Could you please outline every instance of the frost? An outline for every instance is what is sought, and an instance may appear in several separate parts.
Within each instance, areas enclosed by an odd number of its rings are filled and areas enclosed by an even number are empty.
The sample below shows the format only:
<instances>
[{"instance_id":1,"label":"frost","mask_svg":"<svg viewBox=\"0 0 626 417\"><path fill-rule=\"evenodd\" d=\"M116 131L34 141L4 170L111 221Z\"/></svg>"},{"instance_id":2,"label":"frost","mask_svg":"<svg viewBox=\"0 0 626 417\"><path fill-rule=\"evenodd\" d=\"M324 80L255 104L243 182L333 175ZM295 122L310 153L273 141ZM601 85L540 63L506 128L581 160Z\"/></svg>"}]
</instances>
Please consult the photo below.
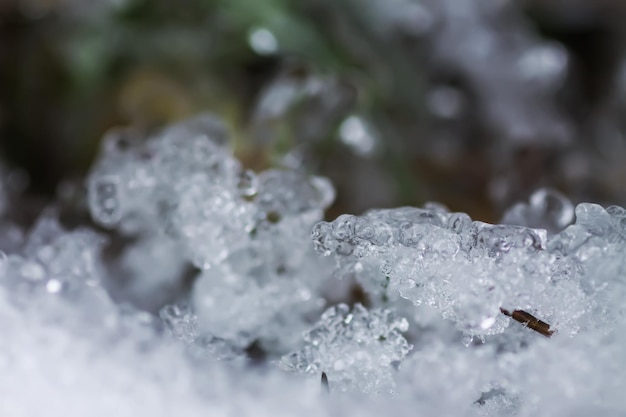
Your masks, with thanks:
<instances>
[{"instance_id":1,"label":"frost","mask_svg":"<svg viewBox=\"0 0 626 417\"><path fill-rule=\"evenodd\" d=\"M317 223L312 234L317 250L326 255L334 254L340 264L339 275L353 274L376 299L387 300L391 290L418 305L423 304L438 309L443 317L454 321L459 329L470 336L482 336L504 332L510 321L501 313L516 310L526 311L566 333L578 333L591 309L603 310L619 304L603 300L607 286L620 293L623 285L619 278L610 284L602 279L609 264L613 268L622 268L606 260L624 247L623 210L614 206L606 210L595 204L580 204L576 209L576 222L562 230L571 220L571 203L562 197L542 191L534 195L529 206L520 205L508 214L508 218L551 225L558 232L549 238L545 230L521 226L491 225L472 220L465 213L451 213L440 207L373 210L360 217L343 215L331 223Z\"/></svg>"},{"instance_id":2,"label":"frost","mask_svg":"<svg viewBox=\"0 0 626 417\"><path fill-rule=\"evenodd\" d=\"M323 210L334 200L333 187L325 178L308 176L298 171L273 169L258 173L244 170L225 145L228 138L224 126L213 116L203 116L180 123L146 139L128 137L129 133L112 134L104 142L102 154L89 178L89 205L94 220L105 226L139 238L139 243L125 255L122 268L136 270L135 276L146 276L138 272L146 263L157 266L150 281L135 280L125 293L163 291L163 285L176 287L186 260L202 270L195 278L194 289L189 301L197 317L198 331L206 338L216 338L229 341L234 348L243 348L258 340L269 351L288 349L297 339L285 331L285 326L297 334L305 329L305 316L322 308L324 304L318 293L330 266L315 256L307 239L311 226L322 217ZM163 269L170 270L169 279L163 275Z\"/></svg>"},{"instance_id":3,"label":"frost","mask_svg":"<svg viewBox=\"0 0 626 417\"><path fill-rule=\"evenodd\" d=\"M557 233L563 229L574 221L574 206L564 195L552 190L543 189L536 192L532 195L528 204L519 203L510 208L505 214L501 223L512 224L536 228L542 228L551 233Z\"/></svg>"},{"instance_id":4,"label":"frost","mask_svg":"<svg viewBox=\"0 0 626 417\"><path fill-rule=\"evenodd\" d=\"M323 372L327 374L332 389L341 391L356 390L366 393L392 393L394 389L393 364L403 359L412 348L400 333L408 331L408 323L405 319L397 318L388 310L376 309L368 312L362 305L358 304L351 310L344 303L327 310L321 317L320 322L304 335L305 345L302 350L284 356L279 364L283 369L319 375Z\"/></svg>"},{"instance_id":5,"label":"frost","mask_svg":"<svg viewBox=\"0 0 626 417\"><path fill-rule=\"evenodd\" d=\"M49 295L72 299L81 302L83 298L95 301L99 298L104 299L108 298L102 284L102 268L98 255L104 241L103 237L88 229L69 232L63 229L52 212L43 214L29 234L23 247L21 255L12 254L4 258L2 282L8 288L38 297ZM96 310L97 304L92 304L92 311Z\"/></svg>"},{"instance_id":6,"label":"frost","mask_svg":"<svg viewBox=\"0 0 626 417\"><path fill-rule=\"evenodd\" d=\"M87 181L89 209L100 233L89 227L64 226L55 207L45 210L29 231L15 238L3 235L0 262L0 414L10 416L157 415L387 415L534 416L624 415L624 333L626 329L626 208L584 203L574 206L565 196L544 189L507 211L501 224L486 224L431 202L422 208L373 209L360 216L343 214L331 222L320 221L335 192L328 180L292 169L272 169L257 173L243 169L229 149L226 129L214 116L203 116L171 127L145 138L130 132L110 134ZM13 203L10 193L3 197L1 225L12 225L8 215ZM366 292L358 301L348 295L355 282ZM326 375L331 395L325 395L321 375Z\"/></svg>"},{"instance_id":7,"label":"frost","mask_svg":"<svg viewBox=\"0 0 626 417\"><path fill-rule=\"evenodd\" d=\"M531 143L539 137L547 137L554 145L568 141L571 128L556 108L554 101L554 90L564 79L568 69L568 55L561 45L543 42L533 33L521 25L510 31L502 31L511 25L515 5L505 2L468 1L461 6L453 0L424 2L438 18L441 29L433 33L434 57L442 68L452 68L464 74L476 90L488 124L502 135L509 144L522 145Z\"/></svg>"}]
</instances>

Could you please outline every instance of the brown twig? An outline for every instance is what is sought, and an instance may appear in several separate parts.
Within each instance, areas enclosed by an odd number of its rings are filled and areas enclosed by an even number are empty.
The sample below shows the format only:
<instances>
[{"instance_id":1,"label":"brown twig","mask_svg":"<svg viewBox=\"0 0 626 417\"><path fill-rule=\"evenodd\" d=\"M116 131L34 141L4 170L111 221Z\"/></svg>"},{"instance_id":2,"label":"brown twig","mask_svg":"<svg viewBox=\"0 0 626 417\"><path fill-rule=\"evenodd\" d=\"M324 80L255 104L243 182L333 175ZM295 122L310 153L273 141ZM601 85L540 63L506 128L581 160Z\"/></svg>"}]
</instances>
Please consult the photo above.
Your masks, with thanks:
<instances>
[{"instance_id":1,"label":"brown twig","mask_svg":"<svg viewBox=\"0 0 626 417\"><path fill-rule=\"evenodd\" d=\"M514 310L512 313L507 310L503 308L500 308L500 311L505 315L525 325L529 328L549 338L556 331L551 329L549 324L538 319L529 313L522 310Z\"/></svg>"}]
</instances>

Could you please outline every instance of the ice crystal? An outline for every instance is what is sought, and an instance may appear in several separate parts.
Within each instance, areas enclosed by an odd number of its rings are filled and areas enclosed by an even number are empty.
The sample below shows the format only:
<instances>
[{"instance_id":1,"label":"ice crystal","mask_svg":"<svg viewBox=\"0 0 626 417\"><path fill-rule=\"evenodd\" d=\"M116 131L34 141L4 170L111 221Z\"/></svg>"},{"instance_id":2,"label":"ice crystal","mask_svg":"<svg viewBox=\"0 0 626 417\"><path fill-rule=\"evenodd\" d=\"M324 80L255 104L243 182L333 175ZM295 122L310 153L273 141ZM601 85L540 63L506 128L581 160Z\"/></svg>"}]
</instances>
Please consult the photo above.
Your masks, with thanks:
<instances>
[{"instance_id":1,"label":"ice crystal","mask_svg":"<svg viewBox=\"0 0 626 417\"><path fill-rule=\"evenodd\" d=\"M574 221L574 206L564 195L552 190L543 189L536 192L531 196L528 204L523 203L519 203L510 208L505 214L501 223L509 224L513 224L530 227L546 229L550 233L557 233L563 229Z\"/></svg>"},{"instance_id":2,"label":"ice crystal","mask_svg":"<svg viewBox=\"0 0 626 417\"><path fill-rule=\"evenodd\" d=\"M173 410L186 415L415 415L513 416L624 415L625 374L624 337L626 326L626 208L585 203L576 206L555 191L541 190L505 213L503 224L486 224L436 204L369 211L360 216L343 214L331 222L319 222L335 194L328 181L296 170L273 169L257 173L244 170L228 148L226 130L215 117L206 116L181 123L147 138L120 133L109 136L87 183L90 212L99 225L114 231L115 246L89 227L66 228L54 208L45 210L28 233L17 239L3 237L0 261L0 414L13 416L56 415L167 415ZM346 303L348 288L356 280L367 293L368 309L357 303L351 310ZM0 208L0 224L10 225L11 196L6 194ZM332 396L321 395L320 378L325 373ZM549 331L537 332L542 321Z\"/></svg>"},{"instance_id":3,"label":"ice crystal","mask_svg":"<svg viewBox=\"0 0 626 417\"><path fill-rule=\"evenodd\" d=\"M343 215L331 223L322 222L314 227L313 236L318 251L327 255L333 253L340 263L339 274L354 274L372 294L385 298L388 291L394 291L418 305L425 304L440 310L443 317L456 322L460 330L471 336L501 333L509 324L500 309L532 311L534 315L567 333L577 332L590 309L603 309L616 304L603 302L599 298L609 296L604 291L608 283L601 278L607 265L598 259L607 260L616 249L624 247L623 210L614 206L606 210L595 204L581 204L576 209L576 222L548 239L546 230L519 226L491 225L471 220L466 214L449 212L438 206L423 208L405 208L371 211L360 217ZM571 204L541 192L530 199L536 220L561 228L571 221ZM611 283L612 293L621 292L622 284ZM519 206L518 213L533 213Z\"/></svg>"},{"instance_id":4,"label":"ice crystal","mask_svg":"<svg viewBox=\"0 0 626 417\"><path fill-rule=\"evenodd\" d=\"M193 343L196 339L198 335L197 326L197 316L191 312L188 306L184 305L171 305L163 308L160 312L160 316L168 327L174 337L186 343Z\"/></svg>"},{"instance_id":5,"label":"ice crystal","mask_svg":"<svg viewBox=\"0 0 626 417\"><path fill-rule=\"evenodd\" d=\"M244 347L258 339L271 350L291 345L294 339L284 332L283 326L294 326L294 335L303 330L304 316L309 312L318 310L324 305L317 292L323 280L324 262L312 255L312 249L307 239L310 229L334 198L333 188L325 178L307 176L299 171L271 169L257 174L244 169L225 144L228 139L223 125L213 116L203 116L183 122L147 139L129 142L128 135L114 134L105 141L103 152L89 179L89 202L94 221L141 237L135 253L128 252L124 261L131 268L154 258L155 276L163 276L163 270L171 270L170 276L137 283L146 291L160 281L174 285L181 274L175 267L185 258L203 271L198 275L191 298L192 309L198 314L198 330L206 336L230 340L235 347Z\"/></svg>"},{"instance_id":6,"label":"ice crystal","mask_svg":"<svg viewBox=\"0 0 626 417\"><path fill-rule=\"evenodd\" d=\"M57 294L64 297L77 298L88 296L95 292L104 292L102 285L102 267L99 260L99 252L104 242L103 237L88 229L76 230L70 232L63 229L53 213L45 213L38 221L29 234L20 255L12 254L4 259L3 281L4 285L17 291L23 291L39 293Z\"/></svg>"},{"instance_id":7,"label":"ice crystal","mask_svg":"<svg viewBox=\"0 0 626 417\"><path fill-rule=\"evenodd\" d=\"M327 310L316 325L304 335L305 346L301 350L284 356L279 364L283 369L319 375L326 372L330 385L338 391L355 390L367 393L392 393L394 388L393 365L404 358L412 347L400 333L408 330L408 322L402 318L396 318L389 310L377 309L369 311L357 303L351 311L344 303Z\"/></svg>"},{"instance_id":8,"label":"ice crystal","mask_svg":"<svg viewBox=\"0 0 626 417\"><path fill-rule=\"evenodd\" d=\"M568 61L567 53L561 45L544 42L526 28L519 25L505 36L501 30L511 22L516 6L512 4L475 1L465 2L461 7L453 0L440 1L425 2L438 18L442 28L432 35L436 62L447 68L453 68L462 73L476 89L484 113L490 126L498 131L509 144L519 145L531 143L539 137L544 137L555 143L562 143L570 137L570 127L555 107L554 90L564 78L567 71ZM490 65L495 59L499 65Z\"/></svg>"}]
</instances>

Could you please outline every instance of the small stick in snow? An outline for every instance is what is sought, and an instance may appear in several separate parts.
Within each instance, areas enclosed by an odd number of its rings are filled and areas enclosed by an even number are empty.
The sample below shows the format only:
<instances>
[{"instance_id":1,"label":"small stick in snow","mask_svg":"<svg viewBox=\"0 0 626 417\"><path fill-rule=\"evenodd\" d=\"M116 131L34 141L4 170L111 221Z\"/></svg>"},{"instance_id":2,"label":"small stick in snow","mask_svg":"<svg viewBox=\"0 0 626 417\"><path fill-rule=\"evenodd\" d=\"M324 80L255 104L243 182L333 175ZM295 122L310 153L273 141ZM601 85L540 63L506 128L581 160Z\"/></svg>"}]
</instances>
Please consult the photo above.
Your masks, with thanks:
<instances>
[{"instance_id":1,"label":"small stick in snow","mask_svg":"<svg viewBox=\"0 0 626 417\"><path fill-rule=\"evenodd\" d=\"M538 319L529 313L522 310L514 310L512 313L505 309L501 308L500 307L500 311L505 315L525 325L529 328L547 337L552 336L556 331L551 329L549 324Z\"/></svg>"}]
</instances>

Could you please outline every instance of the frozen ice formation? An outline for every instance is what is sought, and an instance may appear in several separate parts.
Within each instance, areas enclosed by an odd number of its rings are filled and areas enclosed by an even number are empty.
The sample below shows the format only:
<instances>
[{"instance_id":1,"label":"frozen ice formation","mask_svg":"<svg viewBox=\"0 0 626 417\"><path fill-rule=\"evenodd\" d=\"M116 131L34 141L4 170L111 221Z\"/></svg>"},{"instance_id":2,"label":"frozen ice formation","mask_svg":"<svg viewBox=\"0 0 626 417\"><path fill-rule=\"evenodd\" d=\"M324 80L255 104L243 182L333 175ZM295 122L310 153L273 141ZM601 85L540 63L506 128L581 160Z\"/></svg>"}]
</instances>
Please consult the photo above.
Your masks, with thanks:
<instances>
[{"instance_id":1,"label":"frozen ice formation","mask_svg":"<svg viewBox=\"0 0 626 417\"><path fill-rule=\"evenodd\" d=\"M315 177L310 178L293 171L269 170L258 174L243 169L224 144L227 140L226 130L220 121L210 116L202 116L171 127L147 140L134 138L130 132L112 133L104 141L102 153L88 180L90 210L95 221L106 227L117 228L123 232L132 234L147 229L159 229L178 239L186 251L186 256L199 268L208 268L222 261L235 251L248 249L259 234L271 239L272 224L294 222L306 225L321 217L323 211L333 200L333 189L326 179Z\"/></svg>"},{"instance_id":2,"label":"frozen ice formation","mask_svg":"<svg viewBox=\"0 0 626 417\"><path fill-rule=\"evenodd\" d=\"M502 224L486 224L432 202L424 207L371 210L360 216L342 215L332 222L319 222L334 193L328 181L289 169L246 172L228 149L225 129L215 117L205 116L178 124L147 138L118 134L110 136L87 182L89 207L95 221L124 243L112 250L103 234L88 227L66 228L53 207L44 211L30 231L1 249L0 264L0 416L169 415L174 411L188 415L359 415L551 416L624 415L626 310L626 208L585 203L575 206L556 191L541 190L506 212ZM367 292L367 296L349 296L346 284L355 281ZM10 224L11 196L4 199L1 224ZM331 395L323 395L322 374L327 374Z\"/></svg>"},{"instance_id":3,"label":"frozen ice formation","mask_svg":"<svg viewBox=\"0 0 626 417\"><path fill-rule=\"evenodd\" d=\"M487 122L491 128L496 129L508 142L518 145L531 143L539 138L546 138L554 144L561 144L567 141L572 132L564 117L556 108L555 92L567 75L568 57L562 45L543 42L529 28L511 23L518 12L516 4L475 1L465 2L461 5L452 0L426 1L441 28L433 33L435 58L442 68L453 68L461 73L475 88Z\"/></svg>"},{"instance_id":4,"label":"frozen ice formation","mask_svg":"<svg viewBox=\"0 0 626 417\"><path fill-rule=\"evenodd\" d=\"M140 229L153 228L155 224L166 226L167 215L181 203L174 197L186 195L183 189L190 191L189 200L193 199L195 188L204 185L208 188L219 187L215 190L219 195L220 188L237 182L238 164L230 155L227 149L221 146L226 139L225 127L218 120L206 115L169 128L149 141L131 131L112 132L104 138L100 156L90 175L88 182L90 210L95 221L104 226L115 227L127 233L135 233Z\"/></svg>"},{"instance_id":5,"label":"frozen ice formation","mask_svg":"<svg viewBox=\"0 0 626 417\"><path fill-rule=\"evenodd\" d=\"M501 222L505 224L510 224L536 228L546 229L550 234L559 232L574 221L574 206L566 197L557 191L546 189L542 189L533 193L528 204L524 203L518 203L507 210Z\"/></svg>"},{"instance_id":6,"label":"frozen ice formation","mask_svg":"<svg viewBox=\"0 0 626 417\"><path fill-rule=\"evenodd\" d=\"M344 303L330 308L322 315L320 320L304 337L305 346L299 351L286 355L281 359L280 366L287 370L320 375L325 372L334 391L356 390L366 393L392 393L394 389L393 365L403 359L412 347L400 333L408 330L407 319L395 317L391 311L384 309L376 309L369 311L357 303L352 310Z\"/></svg>"},{"instance_id":7,"label":"frozen ice formation","mask_svg":"<svg viewBox=\"0 0 626 417\"><path fill-rule=\"evenodd\" d=\"M111 134L105 141L102 154L88 181L90 210L95 221L106 227L119 229L122 233L140 235L143 248L124 262L131 267L150 258L143 254L149 249L168 261L160 270L186 259L202 270L196 279L190 301L197 318L198 331L205 336L228 340L236 347L245 347L258 340L268 349L286 349L298 339L283 330L290 327L295 335L304 330L304 317L312 311L319 311L325 303L317 293L329 269L324 261L314 256L308 237L311 226L322 218L323 210L334 200L333 186L324 178L307 176L299 171L272 169L257 174L244 170L226 145L228 139L225 127L213 116L201 116L171 127L148 139L130 139L128 133ZM163 245L174 242L161 250L155 239ZM137 285L152 286L149 281Z\"/></svg>"},{"instance_id":8,"label":"frozen ice formation","mask_svg":"<svg viewBox=\"0 0 626 417\"><path fill-rule=\"evenodd\" d=\"M577 333L583 325L593 326L584 319L594 309L606 310L610 306L622 310L615 301L608 303L603 299L611 294L623 294L624 283L619 274L608 277L606 268L622 268L607 261L625 248L624 210L617 207L603 208L595 204L583 203L576 208L576 222L548 238L545 230L513 225L493 225L471 220L465 213L451 213L436 204L422 209L405 207L396 209L372 210L361 216L342 215L331 223L319 222L312 231L317 250L326 255L334 254L340 265L337 274L354 275L375 298L384 302L396 293L418 305L424 304L439 310L443 317L457 323L458 328L470 336L481 336L503 332L510 322L501 312L525 311L567 334ZM540 221L555 226L564 227L571 219L571 203L546 194L542 191L531 198L530 210L523 206L515 212L543 216Z\"/></svg>"},{"instance_id":9,"label":"frozen ice formation","mask_svg":"<svg viewBox=\"0 0 626 417\"><path fill-rule=\"evenodd\" d=\"M102 266L99 259L99 252L104 242L103 237L88 229L69 231L63 229L53 212L47 212L42 215L27 237L20 254L10 254L3 259L2 270L3 285L12 290L26 293L38 297L43 294L54 295L65 298L81 300L88 299L94 301L108 298L102 284ZM93 304L93 312L98 304Z\"/></svg>"}]
</instances>

